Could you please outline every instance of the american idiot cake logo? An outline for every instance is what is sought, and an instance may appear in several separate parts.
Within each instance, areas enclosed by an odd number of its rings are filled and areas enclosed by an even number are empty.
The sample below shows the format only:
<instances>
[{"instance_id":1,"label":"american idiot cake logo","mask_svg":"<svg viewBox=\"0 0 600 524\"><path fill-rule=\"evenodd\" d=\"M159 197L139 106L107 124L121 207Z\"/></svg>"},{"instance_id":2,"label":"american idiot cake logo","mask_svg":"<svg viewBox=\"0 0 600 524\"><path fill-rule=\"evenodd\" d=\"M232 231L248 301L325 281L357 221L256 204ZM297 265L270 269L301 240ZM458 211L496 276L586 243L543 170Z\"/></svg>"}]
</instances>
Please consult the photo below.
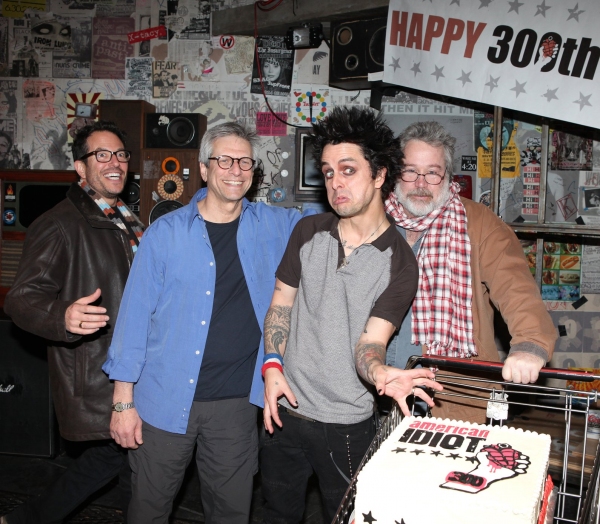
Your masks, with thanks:
<instances>
[{"instance_id":1,"label":"american idiot cake logo","mask_svg":"<svg viewBox=\"0 0 600 524\"><path fill-rule=\"evenodd\" d=\"M475 494L485 489L495 482L509 479L521 474L525 474L530 463L529 457L508 444L502 443L485 443L489 434L489 430L457 425L448 425L430 422L414 421L400 438L398 442L415 445L415 449L409 452L418 455L429 451L430 455L440 459L449 458L454 460L463 459L473 464L473 468L468 471L450 470L440 487L462 491ZM407 452L407 448L399 447L391 451L397 453ZM471 456L461 455L462 452ZM426 448L436 448L430 450Z\"/></svg>"}]
</instances>

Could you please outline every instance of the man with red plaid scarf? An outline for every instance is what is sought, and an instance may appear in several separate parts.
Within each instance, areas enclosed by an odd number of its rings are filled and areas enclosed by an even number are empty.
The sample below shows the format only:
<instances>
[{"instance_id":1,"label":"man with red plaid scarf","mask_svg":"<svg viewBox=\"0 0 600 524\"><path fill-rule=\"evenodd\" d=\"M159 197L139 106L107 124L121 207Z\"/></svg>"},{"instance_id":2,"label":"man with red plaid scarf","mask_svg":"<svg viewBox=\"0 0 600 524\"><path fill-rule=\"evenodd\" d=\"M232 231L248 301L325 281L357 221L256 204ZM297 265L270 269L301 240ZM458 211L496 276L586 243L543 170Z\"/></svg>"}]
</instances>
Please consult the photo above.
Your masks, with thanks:
<instances>
[{"instance_id":1,"label":"man with red plaid scarf","mask_svg":"<svg viewBox=\"0 0 600 524\"><path fill-rule=\"evenodd\" d=\"M386 211L393 216L399 229L413 248L419 267L419 283L417 293L409 313L411 322L405 322L388 347L387 364L403 368L410 354L419 354L500 361L494 338L494 309L498 310L506 323L511 337L511 348L501 373L505 380L524 384L537 381L539 371L551 358L557 336L555 327L543 303L537 286L529 271L520 243L508 226L484 205L459 197L459 185L451 180L455 140L438 122L414 122L398 137L404 154L403 166L393 192L386 201ZM434 415L478 422L485 422L485 403L447 397L452 400L435 399L438 407L433 410Z\"/></svg>"}]
</instances>

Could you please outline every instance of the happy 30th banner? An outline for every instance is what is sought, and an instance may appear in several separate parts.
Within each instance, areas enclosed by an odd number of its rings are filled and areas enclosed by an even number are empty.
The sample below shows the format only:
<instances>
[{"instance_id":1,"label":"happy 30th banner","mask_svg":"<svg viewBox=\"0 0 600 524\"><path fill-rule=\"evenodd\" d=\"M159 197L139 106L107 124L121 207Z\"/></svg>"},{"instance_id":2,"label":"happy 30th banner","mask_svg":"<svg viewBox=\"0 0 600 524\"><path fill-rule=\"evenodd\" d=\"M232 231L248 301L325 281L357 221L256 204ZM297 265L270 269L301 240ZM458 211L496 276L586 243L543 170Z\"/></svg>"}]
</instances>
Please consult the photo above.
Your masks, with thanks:
<instances>
[{"instance_id":1,"label":"happy 30th banner","mask_svg":"<svg viewBox=\"0 0 600 524\"><path fill-rule=\"evenodd\" d=\"M384 81L393 84L514 109L597 128L600 121L600 34L598 23L600 19L600 0L391 0L388 17L385 56Z\"/></svg>"}]
</instances>

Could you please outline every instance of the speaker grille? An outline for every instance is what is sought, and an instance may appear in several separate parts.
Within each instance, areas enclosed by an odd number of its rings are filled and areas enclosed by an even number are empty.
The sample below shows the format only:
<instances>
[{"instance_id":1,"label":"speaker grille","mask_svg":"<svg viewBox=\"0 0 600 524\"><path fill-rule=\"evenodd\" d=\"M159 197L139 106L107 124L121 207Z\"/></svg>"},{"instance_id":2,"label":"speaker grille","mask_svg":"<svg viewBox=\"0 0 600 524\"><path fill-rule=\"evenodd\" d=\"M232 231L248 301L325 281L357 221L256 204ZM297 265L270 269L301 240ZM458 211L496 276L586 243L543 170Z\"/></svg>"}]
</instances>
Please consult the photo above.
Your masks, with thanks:
<instances>
[{"instance_id":1,"label":"speaker grille","mask_svg":"<svg viewBox=\"0 0 600 524\"><path fill-rule=\"evenodd\" d=\"M176 117L170 121L167 127L167 137L172 144L177 147L183 147L191 143L195 136L196 132L194 125L188 118L180 117Z\"/></svg>"},{"instance_id":2,"label":"speaker grille","mask_svg":"<svg viewBox=\"0 0 600 524\"><path fill-rule=\"evenodd\" d=\"M187 113L183 114L173 113L155 113L146 115L146 122L145 139L146 149L199 149L200 141L207 127L207 117L198 113Z\"/></svg>"},{"instance_id":3,"label":"speaker grille","mask_svg":"<svg viewBox=\"0 0 600 524\"><path fill-rule=\"evenodd\" d=\"M373 63L383 69L384 65L385 46L386 32L386 27L384 26L376 29L369 41L368 51L369 57Z\"/></svg>"},{"instance_id":4,"label":"speaker grille","mask_svg":"<svg viewBox=\"0 0 600 524\"><path fill-rule=\"evenodd\" d=\"M387 16L362 20L340 21L332 23L332 47L330 55L330 72L329 85L343 89L370 89L371 85L368 79L368 74L383 71L384 65L385 45Z\"/></svg>"},{"instance_id":5,"label":"speaker grille","mask_svg":"<svg viewBox=\"0 0 600 524\"><path fill-rule=\"evenodd\" d=\"M14 281L19 264L22 255L24 243L23 241L2 240L1 263L1 273L0 286L5 287L11 287Z\"/></svg>"},{"instance_id":6,"label":"speaker grille","mask_svg":"<svg viewBox=\"0 0 600 524\"><path fill-rule=\"evenodd\" d=\"M0 319L0 340L2 340L2 351L0 351L0 384L2 388L0 398L0 453L50 457L55 455L57 451L56 429L50 393L46 345L46 341L20 329L12 322Z\"/></svg>"}]
</instances>

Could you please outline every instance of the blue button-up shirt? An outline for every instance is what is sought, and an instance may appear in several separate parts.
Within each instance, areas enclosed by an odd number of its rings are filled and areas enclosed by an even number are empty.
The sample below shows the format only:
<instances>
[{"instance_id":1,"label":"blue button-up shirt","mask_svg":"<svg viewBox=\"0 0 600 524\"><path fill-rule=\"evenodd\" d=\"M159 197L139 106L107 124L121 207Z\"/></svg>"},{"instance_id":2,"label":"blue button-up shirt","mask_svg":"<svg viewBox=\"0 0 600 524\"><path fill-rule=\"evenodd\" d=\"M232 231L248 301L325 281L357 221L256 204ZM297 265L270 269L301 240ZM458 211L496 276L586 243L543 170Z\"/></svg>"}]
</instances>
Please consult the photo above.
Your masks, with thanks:
<instances>
[{"instance_id":1,"label":"blue button-up shirt","mask_svg":"<svg viewBox=\"0 0 600 524\"><path fill-rule=\"evenodd\" d=\"M204 220L198 211L197 202L206 197L206 189L200 189L187 206L163 216L152 224L144 234L132 266L121 304L111 345L103 369L112 380L134 383L134 402L142 419L155 427L174 433L185 434L199 374L212 313L216 274L215 260ZM262 332L264 319L270 304L275 282L275 274L292 230L302 216L297 210L273 207L262 203L251 203L244 199L237 235L239 256L255 313ZM265 348L261 338L250 395L250 402L262 407L264 399L262 378L260 372Z\"/></svg>"}]
</instances>

